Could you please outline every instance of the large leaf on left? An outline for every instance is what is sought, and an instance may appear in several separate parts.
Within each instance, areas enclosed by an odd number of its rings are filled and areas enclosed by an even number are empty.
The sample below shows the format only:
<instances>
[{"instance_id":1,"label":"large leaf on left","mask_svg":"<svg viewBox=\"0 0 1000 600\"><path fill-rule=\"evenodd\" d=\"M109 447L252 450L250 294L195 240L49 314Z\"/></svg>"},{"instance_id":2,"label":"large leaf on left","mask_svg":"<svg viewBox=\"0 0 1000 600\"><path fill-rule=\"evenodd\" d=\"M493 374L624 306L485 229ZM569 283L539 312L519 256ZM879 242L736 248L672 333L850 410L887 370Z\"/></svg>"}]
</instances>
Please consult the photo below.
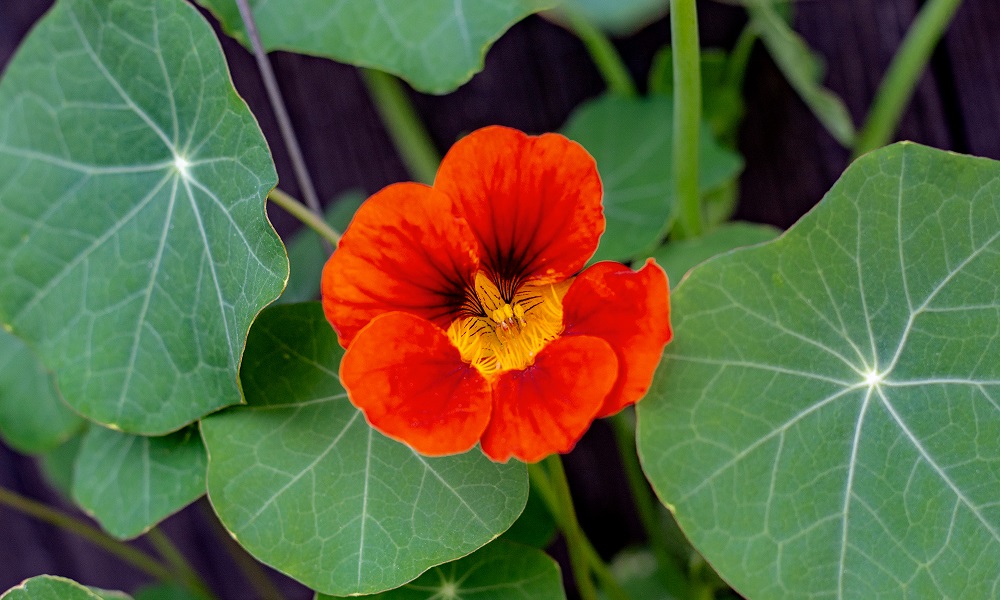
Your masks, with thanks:
<instances>
[{"instance_id":1,"label":"large leaf on left","mask_svg":"<svg viewBox=\"0 0 1000 600\"><path fill-rule=\"evenodd\" d=\"M253 117L231 86L223 56L207 22L182 0L63 0L39 23L9 67L0 88L0 319L33 347L44 364L55 373L66 402L91 419L134 433L167 434L217 408L242 401L237 375L248 327L262 307L278 297L288 273L285 253L264 212L264 199L277 180L269 151Z\"/></svg>"}]
</instances>

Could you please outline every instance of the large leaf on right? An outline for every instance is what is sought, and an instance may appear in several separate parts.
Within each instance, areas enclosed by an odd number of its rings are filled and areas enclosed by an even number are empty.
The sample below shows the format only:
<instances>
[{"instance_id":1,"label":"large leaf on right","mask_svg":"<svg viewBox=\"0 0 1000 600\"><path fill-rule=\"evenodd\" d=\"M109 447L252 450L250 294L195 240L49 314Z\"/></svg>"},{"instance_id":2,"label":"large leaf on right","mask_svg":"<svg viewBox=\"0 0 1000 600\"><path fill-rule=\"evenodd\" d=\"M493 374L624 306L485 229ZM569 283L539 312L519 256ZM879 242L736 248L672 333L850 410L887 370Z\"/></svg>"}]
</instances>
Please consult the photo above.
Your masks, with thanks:
<instances>
[{"instance_id":1,"label":"large leaf on right","mask_svg":"<svg viewBox=\"0 0 1000 600\"><path fill-rule=\"evenodd\" d=\"M675 335L647 399L639 404L639 446L646 473L695 546L738 591L751 598L990 598L1000 589L1000 184L1000 163L902 143L867 155L852 165L816 209L774 242L721 256L693 270L672 296Z\"/></svg>"},{"instance_id":2,"label":"large leaf on right","mask_svg":"<svg viewBox=\"0 0 1000 600\"><path fill-rule=\"evenodd\" d=\"M223 524L245 548L262 561L294 577L319 592L335 595L371 594L402 585L433 566L462 557L495 538L512 524L525 506L528 489L525 468L521 463L496 464L476 448L462 455L428 458L370 428L361 412L350 403L337 375L343 350L319 303L281 305L265 311L250 332L242 379L250 406L225 411L202 420L202 432L209 454L208 495Z\"/></svg>"},{"instance_id":3,"label":"large leaf on right","mask_svg":"<svg viewBox=\"0 0 1000 600\"><path fill-rule=\"evenodd\" d=\"M558 0L506 0L499 2L475 0L308 0L249 0L265 47L269 50L285 50L322 56L359 66L371 67L399 76L421 91L440 94L452 91L482 69L485 52L510 26L532 13L554 6ZM218 17L227 33L249 46L236 0L196 0Z\"/></svg>"}]
</instances>

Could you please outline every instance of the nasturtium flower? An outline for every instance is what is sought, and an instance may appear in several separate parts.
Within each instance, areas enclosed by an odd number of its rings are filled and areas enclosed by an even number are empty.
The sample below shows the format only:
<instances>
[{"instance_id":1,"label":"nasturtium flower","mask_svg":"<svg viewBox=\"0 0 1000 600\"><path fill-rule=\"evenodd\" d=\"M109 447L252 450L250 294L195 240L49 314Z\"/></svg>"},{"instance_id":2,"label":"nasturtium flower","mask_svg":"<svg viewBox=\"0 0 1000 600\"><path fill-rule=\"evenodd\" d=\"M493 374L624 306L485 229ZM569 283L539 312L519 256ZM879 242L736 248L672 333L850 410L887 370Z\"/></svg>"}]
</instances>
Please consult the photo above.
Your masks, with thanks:
<instances>
[{"instance_id":1,"label":"nasturtium flower","mask_svg":"<svg viewBox=\"0 0 1000 600\"><path fill-rule=\"evenodd\" d=\"M611 415L644 396L665 345L671 338L667 281L663 270L650 260L637 273L618 263L602 262L583 268L596 249L605 224L601 202L602 189L595 162L581 146L557 134L532 136L494 125L474 132L455 144L442 161L433 186L411 183L394 184L373 195L360 207L322 273L323 309L346 351L340 366L341 380L351 399L376 429L428 456L465 452L480 443L484 454L499 462L515 457L528 463L572 448L595 418Z\"/></svg>"}]
</instances>

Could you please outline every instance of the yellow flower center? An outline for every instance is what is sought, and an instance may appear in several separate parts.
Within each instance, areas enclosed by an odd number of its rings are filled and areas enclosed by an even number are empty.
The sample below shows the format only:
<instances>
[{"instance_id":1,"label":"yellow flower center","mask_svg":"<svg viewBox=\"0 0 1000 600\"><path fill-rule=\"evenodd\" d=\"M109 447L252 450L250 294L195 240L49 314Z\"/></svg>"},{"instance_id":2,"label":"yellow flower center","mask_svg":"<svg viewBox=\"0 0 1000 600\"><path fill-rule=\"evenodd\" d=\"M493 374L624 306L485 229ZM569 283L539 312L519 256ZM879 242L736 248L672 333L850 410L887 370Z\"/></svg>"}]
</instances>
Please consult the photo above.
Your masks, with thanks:
<instances>
[{"instance_id":1,"label":"yellow flower center","mask_svg":"<svg viewBox=\"0 0 1000 600\"><path fill-rule=\"evenodd\" d=\"M453 321L447 332L452 343L459 349L462 359L486 374L515 369L522 369L532 364L539 351L562 333L562 300L569 283L521 286L509 301L505 301L497 286L485 274L481 273L476 276L473 304L477 306L477 314L462 316Z\"/></svg>"}]
</instances>

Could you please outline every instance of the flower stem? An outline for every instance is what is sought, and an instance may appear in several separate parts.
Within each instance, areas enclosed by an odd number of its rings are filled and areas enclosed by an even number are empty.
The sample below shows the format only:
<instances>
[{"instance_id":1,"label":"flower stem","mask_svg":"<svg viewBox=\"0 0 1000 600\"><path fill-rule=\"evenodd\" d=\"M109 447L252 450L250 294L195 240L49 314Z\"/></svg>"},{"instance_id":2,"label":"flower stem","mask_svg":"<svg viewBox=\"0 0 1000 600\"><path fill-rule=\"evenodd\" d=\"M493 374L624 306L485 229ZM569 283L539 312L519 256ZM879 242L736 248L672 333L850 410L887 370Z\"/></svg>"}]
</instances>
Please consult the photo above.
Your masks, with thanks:
<instances>
[{"instance_id":1,"label":"flower stem","mask_svg":"<svg viewBox=\"0 0 1000 600\"><path fill-rule=\"evenodd\" d=\"M329 226L325 221L296 199L276 187L268 194L268 199L278 205L312 229L333 247L339 242L341 234Z\"/></svg>"},{"instance_id":2,"label":"flower stem","mask_svg":"<svg viewBox=\"0 0 1000 600\"><path fill-rule=\"evenodd\" d=\"M634 422L629 415L629 411L621 411L610 419L632 495L649 543L669 592L674 596L680 598L684 596L688 587L688 579L671 555L665 530L662 526L657 511L657 503L652 495L640 465L636 451L635 429Z\"/></svg>"},{"instance_id":3,"label":"flower stem","mask_svg":"<svg viewBox=\"0 0 1000 600\"><path fill-rule=\"evenodd\" d=\"M207 519L215 535L221 542L246 579L257 592L257 596L263 600L279 600L283 597L281 592L275 585L259 563L242 548L220 522L207 501L199 505L205 519Z\"/></svg>"},{"instance_id":4,"label":"flower stem","mask_svg":"<svg viewBox=\"0 0 1000 600\"><path fill-rule=\"evenodd\" d=\"M44 522L76 534L109 553L127 562L142 571L160 580L167 581L177 581L178 577L169 569L151 556L116 539L77 518L0 486L0 503Z\"/></svg>"},{"instance_id":5,"label":"flower stem","mask_svg":"<svg viewBox=\"0 0 1000 600\"><path fill-rule=\"evenodd\" d=\"M183 582L185 586L197 596L210 600L215 600L215 596L206 583L165 533L159 527L154 527L146 533L145 537L156 550L171 566Z\"/></svg>"},{"instance_id":6,"label":"flower stem","mask_svg":"<svg viewBox=\"0 0 1000 600\"><path fill-rule=\"evenodd\" d=\"M923 72L933 50L951 21L962 0L928 0L922 7L891 62L870 109L865 124L857 138L853 151L854 157L887 144L897 128L904 110L909 102L920 76Z\"/></svg>"},{"instance_id":7,"label":"flower stem","mask_svg":"<svg viewBox=\"0 0 1000 600\"><path fill-rule=\"evenodd\" d=\"M361 69L361 75L373 99L385 126L411 175L418 181L432 185L441 158L427 130L411 104L402 83L392 75L374 69Z\"/></svg>"},{"instance_id":8,"label":"flower stem","mask_svg":"<svg viewBox=\"0 0 1000 600\"><path fill-rule=\"evenodd\" d=\"M296 135L274 74L272 66L264 49L260 34L251 8L247 0L236 0L244 27L254 55L271 105L273 110L297 180L307 206L322 219L322 208L311 179ZM332 253L332 246L324 239L327 251Z\"/></svg>"},{"instance_id":9,"label":"flower stem","mask_svg":"<svg viewBox=\"0 0 1000 600\"><path fill-rule=\"evenodd\" d=\"M673 172L676 197L679 205L678 220L674 229L677 237L683 239L701 236L703 229L698 182L699 178L699 142L701 115L701 86L698 20L695 0L670 0L670 19L673 50L674 104Z\"/></svg>"},{"instance_id":10,"label":"flower stem","mask_svg":"<svg viewBox=\"0 0 1000 600\"><path fill-rule=\"evenodd\" d=\"M564 17L573 33L582 41L603 78L609 90L615 94L632 97L637 95L637 89L619 53L603 31L594 25L578 10L567 4L560 9L560 14Z\"/></svg>"}]
</instances>

